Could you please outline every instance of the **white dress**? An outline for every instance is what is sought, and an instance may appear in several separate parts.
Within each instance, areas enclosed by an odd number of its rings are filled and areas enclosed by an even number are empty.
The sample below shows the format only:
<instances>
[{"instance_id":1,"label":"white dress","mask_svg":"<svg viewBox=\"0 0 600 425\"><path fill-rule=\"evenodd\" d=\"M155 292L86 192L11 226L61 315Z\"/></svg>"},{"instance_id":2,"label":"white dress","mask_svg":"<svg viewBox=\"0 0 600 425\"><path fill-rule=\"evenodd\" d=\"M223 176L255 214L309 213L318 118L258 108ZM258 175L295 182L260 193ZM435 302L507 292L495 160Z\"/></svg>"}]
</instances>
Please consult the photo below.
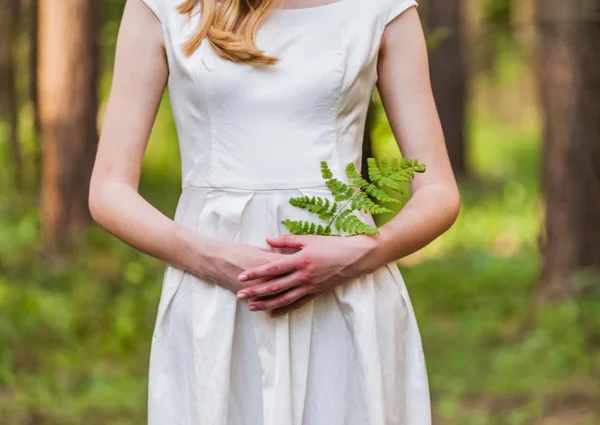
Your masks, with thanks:
<instances>
[{"instance_id":1,"label":"white dress","mask_svg":"<svg viewBox=\"0 0 600 425\"><path fill-rule=\"evenodd\" d=\"M163 24L169 68L168 90L178 134L182 166L182 191L174 221L205 235L271 249L265 239L290 232L280 221L289 218L315 221L313 215L288 203L290 197L306 195L331 196L321 176L320 161L327 161L335 177L347 182L345 167L351 161L360 171L366 111L377 79L376 60L385 25L408 8L417 5L414 0L349 0L301 9L276 9L257 31L256 45L268 54L281 58L277 65L260 68L223 60L205 41L191 57L186 57L179 48L198 24L199 14L189 19L175 11L181 0L143 0ZM165 273L151 349L149 371L148 424L153 425L431 425L428 383L420 336L405 284L396 264L392 262L372 273L333 288L297 310L274 319L266 312L249 312L247 300L238 301L233 292L168 264ZM363 219L373 225L373 217L361 212Z\"/></svg>"}]
</instances>

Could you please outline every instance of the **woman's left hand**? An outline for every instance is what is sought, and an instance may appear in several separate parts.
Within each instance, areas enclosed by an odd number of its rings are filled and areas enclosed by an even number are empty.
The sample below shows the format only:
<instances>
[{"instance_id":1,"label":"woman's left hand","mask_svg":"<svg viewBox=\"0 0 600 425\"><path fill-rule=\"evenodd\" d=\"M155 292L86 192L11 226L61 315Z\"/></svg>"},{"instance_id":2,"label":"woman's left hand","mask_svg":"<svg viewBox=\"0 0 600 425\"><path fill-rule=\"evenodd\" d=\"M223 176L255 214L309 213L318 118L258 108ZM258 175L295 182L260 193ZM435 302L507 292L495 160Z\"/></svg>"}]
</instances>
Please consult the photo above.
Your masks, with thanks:
<instances>
[{"instance_id":1,"label":"woman's left hand","mask_svg":"<svg viewBox=\"0 0 600 425\"><path fill-rule=\"evenodd\" d=\"M376 239L368 235L360 235L348 237L286 234L273 239L267 237L267 244L277 248L294 248L300 250L284 258L242 272L239 276L240 281L248 281L266 277L266 282L254 285L237 292L238 299L250 299L249 311L272 310L271 315L276 316L295 310L313 299L319 294L342 283L376 270L378 266L376 251Z\"/></svg>"}]
</instances>

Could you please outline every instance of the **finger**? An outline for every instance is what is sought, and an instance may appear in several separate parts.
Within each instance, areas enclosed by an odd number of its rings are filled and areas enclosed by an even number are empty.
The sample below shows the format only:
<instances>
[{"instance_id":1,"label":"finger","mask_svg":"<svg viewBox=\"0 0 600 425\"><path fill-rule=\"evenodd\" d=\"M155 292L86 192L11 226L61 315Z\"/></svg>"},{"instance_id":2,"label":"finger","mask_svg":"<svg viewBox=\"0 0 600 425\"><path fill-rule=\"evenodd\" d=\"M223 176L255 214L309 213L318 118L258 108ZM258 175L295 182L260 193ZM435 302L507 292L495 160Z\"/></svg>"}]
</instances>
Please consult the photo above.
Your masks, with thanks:
<instances>
[{"instance_id":1,"label":"finger","mask_svg":"<svg viewBox=\"0 0 600 425\"><path fill-rule=\"evenodd\" d=\"M274 296L266 296L262 297L253 297L248 299L249 302L252 302L266 300L274 298Z\"/></svg>"},{"instance_id":2,"label":"finger","mask_svg":"<svg viewBox=\"0 0 600 425\"><path fill-rule=\"evenodd\" d=\"M308 303L317 297L317 294L309 293L296 301L292 303L287 306L275 309L270 312L271 317L277 317L290 312L298 309L304 305Z\"/></svg>"},{"instance_id":3,"label":"finger","mask_svg":"<svg viewBox=\"0 0 600 425\"><path fill-rule=\"evenodd\" d=\"M294 302L304 296L308 294L308 289L304 286L296 287L268 300L263 301L251 302L249 306L250 311L255 311L268 310L283 307L288 305Z\"/></svg>"},{"instance_id":4,"label":"finger","mask_svg":"<svg viewBox=\"0 0 600 425\"><path fill-rule=\"evenodd\" d=\"M294 270L299 267L298 260L298 256L294 255L288 255L281 259L264 264L247 270L241 273L238 277L241 282L266 277L274 277Z\"/></svg>"},{"instance_id":5,"label":"finger","mask_svg":"<svg viewBox=\"0 0 600 425\"><path fill-rule=\"evenodd\" d=\"M267 237L267 243L273 247L279 248L283 248L287 247L292 248L303 248L305 244L302 235L286 234L275 238L271 238Z\"/></svg>"},{"instance_id":6,"label":"finger","mask_svg":"<svg viewBox=\"0 0 600 425\"><path fill-rule=\"evenodd\" d=\"M242 290L237 293L239 299L270 296L278 294L297 286L298 286L306 282L302 279L302 275L296 271L284 275L275 279L269 280L265 282Z\"/></svg>"},{"instance_id":7,"label":"finger","mask_svg":"<svg viewBox=\"0 0 600 425\"><path fill-rule=\"evenodd\" d=\"M257 285L263 284L270 281L270 279L262 278L261 279L257 279L250 281L239 283L238 284L238 289L236 290L236 294L240 291L242 291Z\"/></svg>"},{"instance_id":8,"label":"finger","mask_svg":"<svg viewBox=\"0 0 600 425\"><path fill-rule=\"evenodd\" d=\"M257 296L249 298L248 297L248 301L249 303L257 301L270 300L275 298L280 294L274 294L276 295L261 296Z\"/></svg>"}]
</instances>

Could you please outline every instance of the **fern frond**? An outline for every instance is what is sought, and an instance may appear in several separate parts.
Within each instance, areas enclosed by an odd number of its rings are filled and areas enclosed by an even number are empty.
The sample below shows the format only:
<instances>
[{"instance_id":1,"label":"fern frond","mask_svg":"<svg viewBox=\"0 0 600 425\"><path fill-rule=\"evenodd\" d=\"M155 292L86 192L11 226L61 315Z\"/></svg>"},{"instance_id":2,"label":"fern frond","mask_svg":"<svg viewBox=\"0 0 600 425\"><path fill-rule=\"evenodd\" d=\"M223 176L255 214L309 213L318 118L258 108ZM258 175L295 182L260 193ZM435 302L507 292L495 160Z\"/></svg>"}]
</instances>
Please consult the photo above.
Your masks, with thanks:
<instances>
[{"instance_id":1,"label":"fern frond","mask_svg":"<svg viewBox=\"0 0 600 425\"><path fill-rule=\"evenodd\" d=\"M363 177L356 169L353 163L352 162L347 165L346 169L346 173L348 177L352 182L354 185L360 189L362 189L368 185L369 185L369 182L363 178Z\"/></svg>"},{"instance_id":2,"label":"fern frond","mask_svg":"<svg viewBox=\"0 0 600 425\"><path fill-rule=\"evenodd\" d=\"M325 179L329 179L333 177L331 170L330 170L326 161L321 161L321 168L322 178Z\"/></svg>"},{"instance_id":3,"label":"fern frond","mask_svg":"<svg viewBox=\"0 0 600 425\"><path fill-rule=\"evenodd\" d=\"M384 176L389 176L391 173L392 172L389 164L388 163L386 157L382 158L380 162L380 166L381 174Z\"/></svg>"},{"instance_id":4,"label":"fern frond","mask_svg":"<svg viewBox=\"0 0 600 425\"><path fill-rule=\"evenodd\" d=\"M419 164L418 160L409 160L402 158L399 162L397 158L393 158L389 164L387 158L382 158L379 166L374 158L367 158L369 169L369 176L373 183L379 186L391 189L400 193L405 193L401 183L410 183L414 177L415 172L425 172L425 165Z\"/></svg>"},{"instance_id":5,"label":"fern frond","mask_svg":"<svg viewBox=\"0 0 600 425\"><path fill-rule=\"evenodd\" d=\"M389 175L389 179L390 178L398 182L406 183L410 183L411 182L413 177L414 177L414 173L410 170L402 170Z\"/></svg>"},{"instance_id":6,"label":"fern frond","mask_svg":"<svg viewBox=\"0 0 600 425\"><path fill-rule=\"evenodd\" d=\"M308 234L307 231L310 227L310 224L307 222L296 220L286 219L280 222L285 225L289 229L292 234L299 235L304 235Z\"/></svg>"},{"instance_id":7,"label":"fern frond","mask_svg":"<svg viewBox=\"0 0 600 425\"><path fill-rule=\"evenodd\" d=\"M289 229L291 233L298 235L320 235L327 236L331 235L331 227L329 226L317 225L311 222L298 220L295 221L288 219L281 221L282 225L283 224Z\"/></svg>"},{"instance_id":8,"label":"fern frond","mask_svg":"<svg viewBox=\"0 0 600 425\"><path fill-rule=\"evenodd\" d=\"M371 183L363 189L368 195L377 200L381 202L395 203L400 204L404 202L387 194L384 190L378 188L373 184Z\"/></svg>"},{"instance_id":9,"label":"fern frond","mask_svg":"<svg viewBox=\"0 0 600 425\"><path fill-rule=\"evenodd\" d=\"M377 204L370 199L365 192L360 192L351 200L352 208L355 209L360 210L366 213L377 214L387 213L388 212L393 212L387 208L381 206Z\"/></svg>"},{"instance_id":10,"label":"fern frond","mask_svg":"<svg viewBox=\"0 0 600 425\"><path fill-rule=\"evenodd\" d=\"M299 235L322 235L343 236L332 233L332 225L339 231L347 232L351 234L379 234L378 228L366 223L357 215L352 213L357 210L375 215L392 211L374 201L402 204L406 204L401 200L391 196L383 189L390 189L403 194L403 184L411 182L415 174L425 172L425 165L413 160L392 158L390 162L384 157L379 165L374 158L367 158L368 173L369 181L360 174L353 163L349 163L346 167L346 173L349 180L348 184L335 178L326 161L321 161L321 174L333 196L334 202L329 199L315 196L303 196L290 199L290 204L318 215L320 219L329 221L326 226L306 221L286 219L281 222L293 233ZM344 202L342 207L338 207L338 202Z\"/></svg>"},{"instance_id":11,"label":"fern frond","mask_svg":"<svg viewBox=\"0 0 600 425\"><path fill-rule=\"evenodd\" d=\"M373 182L376 182L380 180L383 176L379 168L375 159L376 158L367 158L368 172L369 179Z\"/></svg>"},{"instance_id":12,"label":"fern frond","mask_svg":"<svg viewBox=\"0 0 600 425\"><path fill-rule=\"evenodd\" d=\"M338 231L342 231L347 232L365 234L380 234L377 228L368 224L363 222L360 218L353 214L351 210L345 210L335 219L335 226Z\"/></svg>"},{"instance_id":13,"label":"fern frond","mask_svg":"<svg viewBox=\"0 0 600 425\"><path fill-rule=\"evenodd\" d=\"M332 177L331 179L327 180L326 184L334 196L334 198L337 202L347 200L355 193L354 189L341 181Z\"/></svg>"},{"instance_id":14,"label":"fern frond","mask_svg":"<svg viewBox=\"0 0 600 425\"><path fill-rule=\"evenodd\" d=\"M352 180L354 185L358 187L361 191L365 192L370 196L375 199L381 202L396 203L403 203L400 200L390 196L384 191L373 184L364 179L360 173L356 169L353 163L349 163L346 169L348 177ZM392 159L397 162L397 157Z\"/></svg>"},{"instance_id":15,"label":"fern frond","mask_svg":"<svg viewBox=\"0 0 600 425\"><path fill-rule=\"evenodd\" d=\"M402 185L398 182L388 177L383 177L377 182L379 186L388 188L403 194L404 192Z\"/></svg>"},{"instance_id":16,"label":"fern frond","mask_svg":"<svg viewBox=\"0 0 600 425\"><path fill-rule=\"evenodd\" d=\"M312 213L316 214L323 220L328 220L332 219L337 209L337 204L334 203L332 204L329 199L314 196L310 197L306 195L305 196L299 197L290 198L289 202L293 205L300 208L304 209Z\"/></svg>"}]
</instances>

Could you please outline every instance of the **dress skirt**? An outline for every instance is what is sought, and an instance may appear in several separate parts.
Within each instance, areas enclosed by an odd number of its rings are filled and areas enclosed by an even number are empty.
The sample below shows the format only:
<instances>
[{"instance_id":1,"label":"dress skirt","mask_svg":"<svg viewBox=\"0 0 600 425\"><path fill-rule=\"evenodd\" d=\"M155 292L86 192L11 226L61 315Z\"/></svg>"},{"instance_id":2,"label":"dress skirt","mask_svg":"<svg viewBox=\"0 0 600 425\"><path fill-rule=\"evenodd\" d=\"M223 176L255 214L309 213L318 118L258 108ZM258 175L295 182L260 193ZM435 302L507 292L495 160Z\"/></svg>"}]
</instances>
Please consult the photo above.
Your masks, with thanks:
<instances>
[{"instance_id":1,"label":"dress skirt","mask_svg":"<svg viewBox=\"0 0 600 425\"><path fill-rule=\"evenodd\" d=\"M299 309L273 319L266 311L248 312L248 300L238 300L234 293L212 281L204 280L186 271L167 264L151 347L149 374L148 425L431 425L431 417L427 376L419 330L403 278L396 264L392 262L371 273L344 283L323 293ZM326 187L255 190L184 186L174 220L193 231L227 241L241 242L280 252L268 245L265 239L290 232L280 222L287 218L315 221L315 216L288 203L289 198L303 195L332 196ZM374 224L371 215L360 213L365 221Z\"/></svg>"}]
</instances>

